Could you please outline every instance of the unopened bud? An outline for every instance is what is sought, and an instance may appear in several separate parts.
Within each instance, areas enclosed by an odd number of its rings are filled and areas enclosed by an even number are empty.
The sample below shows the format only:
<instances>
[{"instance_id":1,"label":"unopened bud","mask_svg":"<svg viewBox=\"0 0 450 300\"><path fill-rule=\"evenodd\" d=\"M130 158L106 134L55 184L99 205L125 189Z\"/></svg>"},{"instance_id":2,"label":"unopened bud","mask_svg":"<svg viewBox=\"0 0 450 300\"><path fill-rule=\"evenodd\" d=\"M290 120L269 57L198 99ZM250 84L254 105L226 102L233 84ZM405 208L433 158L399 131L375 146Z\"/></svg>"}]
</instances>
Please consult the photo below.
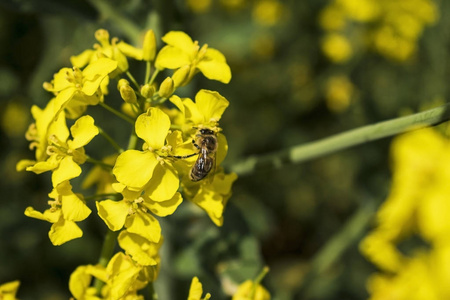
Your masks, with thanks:
<instances>
[{"instance_id":1,"label":"unopened bud","mask_svg":"<svg viewBox=\"0 0 450 300\"><path fill-rule=\"evenodd\" d=\"M137 102L137 98L135 93L132 87L130 86L128 81L124 79L120 79L118 83L118 88L121 96L123 100L127 103L135 103Z\"/></svg>"},{"instance_id":2,"label":"unopened bud","mask_svg":"<svg viewBox=\"0 0 450 300\"><path fill-rule=\"evenodd\" d=\"M170 96L174 91L175 90L173 78L168 77L161 83L159 91L159 96L166 98L170 97Z\"/></svg>"},{"instance_id":3,"label":"unopened bud","mask_svg":"<svg viewBox=\"0 0 450 300\"><path fill-rule=\"evenodd\" d=\"M183 86L188 82L185 82L190 72L190 67L189 65L185 65L174 72L173 76L172 74L172 80L173 78L175 88L180 87L178 86Z\"/></svg>"},{"instance_id":4,"label":"unopened bud","mask_svg":"<svg viewBox=\"0 0 450 300\"><path fill-rule=\"evenodd\" d=\"M146 84L142 86L140 91L142 96L147 99L151 98L155 92L155 88L154 86L149 84Z\"/></svg>"},{"instance_id":5,"label":"unopened bud","mask_svg":"<svg viewBox=\"0 0 450 300\"><path fill-rule=\"evenodd\" d=\"M156 55L156 38L154 33L153 30L148 30L145 35L143 45L143 60L148 61L153 61Z\"/></svg>"}]
</instances>

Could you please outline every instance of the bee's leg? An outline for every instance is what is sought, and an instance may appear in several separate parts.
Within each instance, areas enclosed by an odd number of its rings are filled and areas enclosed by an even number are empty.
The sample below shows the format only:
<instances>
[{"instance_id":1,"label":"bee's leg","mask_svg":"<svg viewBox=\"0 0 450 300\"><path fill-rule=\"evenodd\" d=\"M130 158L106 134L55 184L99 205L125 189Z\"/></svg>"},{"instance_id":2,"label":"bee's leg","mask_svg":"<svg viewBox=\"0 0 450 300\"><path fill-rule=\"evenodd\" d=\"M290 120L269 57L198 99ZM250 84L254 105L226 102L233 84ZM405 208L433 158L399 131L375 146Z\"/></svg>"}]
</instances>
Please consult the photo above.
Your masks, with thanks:
<instances>
[{"instance_id":1,"label":"bee's leg","mask_svg":"<svg viewBox=\"0 0 450 300\"><path fill-rule=\"evenodd\" d=\"M199 145L194 141L196 140L192 140L193 145L199 150L201 149Z\"/></svg>"},{"instance_id":2,"label":"bee's leg","mask_svg":"<svg viewBox=\"0 0 450 300\"><path fill-rule=\"evenodd\" d=\"M198 155L198 153L195 153L191 154L183 156L168 156L170 157L180 159L185 159L193 156Z\"/></svg>"}]
</instances>

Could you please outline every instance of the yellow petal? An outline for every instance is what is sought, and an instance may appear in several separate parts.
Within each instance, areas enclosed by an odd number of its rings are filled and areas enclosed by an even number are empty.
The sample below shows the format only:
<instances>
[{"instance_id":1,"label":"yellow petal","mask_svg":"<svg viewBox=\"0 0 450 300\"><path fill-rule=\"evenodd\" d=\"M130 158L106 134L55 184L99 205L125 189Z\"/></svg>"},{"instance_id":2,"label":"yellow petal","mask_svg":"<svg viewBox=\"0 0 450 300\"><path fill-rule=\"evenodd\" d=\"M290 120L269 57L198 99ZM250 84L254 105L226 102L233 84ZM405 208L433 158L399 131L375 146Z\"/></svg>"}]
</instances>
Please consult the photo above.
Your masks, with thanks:
<instances>
[{"instance_id":1,"label":"yellow petal","mask_svg":"<svg viewBox=\"0 0 450 300\"><path fill-rule=\"evenodd\" d=\"M71 156L65 156L61 161L58 168L57 169L53 171L52 178L53 187L55 187L62 182L68 180L78 177L81 173L82 171L79 165L73 161L73 157Z\"/></svg>"},{"instance_id":2,"label":"yellow petal","mask_svg":"<svg viewBox=\"0 0 450 300\"><path fill-rule=\"evenodd\" d=\"M143 58L143 53L142 49L139 49L129 44L122 41L117 44L118 49L119 49L125 56L133 58L137 60L142 60Z\"/></svg>"},{"instance_id":3,"label":"yellow petal","mask_svg":"<svg viewBox=\"0 0 450 300\"><path fill-rule=\"evenodd\" d=\"M71 86L67 88L58 93L58 94L55 99L54 104L54 110L53 108L54 113L54 117L55 117L65 108L68 103L74 96L77 91L77 89L73 86Z\"/></svg>"},{"instance_id":4,"label":"yellow petal","mask_svg":"<svg viewBox=\"0 0 450 300\"><path fill-rule=\"evenodd\" d=\"M145 200L144 205L151 210L152 213L160 217L164 217L173 214L177 208L182 202L183 199L180 193L176 192L172 199L164 201L157 202L152 200L148 198L145 198Z\"/></svg>"},{"instance_id":5,"label":"yellow petal","mask_svg":"<svg viewBox=\"0 0 450 300\"><path fill-rule=\"evenodd\" d=\"M128 216L130 205L124 200L120 201L104 200L106 201L96 202L98 214L106 224L110 230L115 231L120 230L124 226L127 215Z\"/></svg>"},{"instance_id":6,"label":"yellow petal","mask_svg":"<svg viewBox=\"0 0 450 300\"><path fill-rule=\"evenodd\" d=\"M159 52L155 61L155 65L157 69L161 70L166 68L171 69L177 69L185 65L191 64L191 59L187 53L177 48L169 46L164 46Z\"/></svg>"},{"instance_id":7,"label":"yellow petal","mask_svg":"<svg viewBox=\"0 0 450 300\"><path fill-rule=\"evenodd\" d=\"M60 218L57 222L53 224L49 232L49 237L53 245L56 246L62 245L68 241L81 237L83 233L81 229L77 226L75 222L66 220Z\"/></svg>"},{"instance_id":8,"label":"yellow petal","mask_svg":"<svg viewBox=\"0 0 450 300\"><path fill-rule=\"evenodd\" d=\"M77 222L86 219L90 215L91 211L87 206L84 201L77 196L77 195L72 193L72 194L66 196L62 196L62 206L61 208L65 219L68 220Z\"/></svg>"},{"instance_id":9,"label":"yellow petal","mask_svg":"<svg viewBox=\"0 0 450 300\"><path fill-rule=\"evenodd\" d=\"M204 118L197 105L192 100L188 98L184 98L182 101L184 106L185 116L187 119L191 120L192 123L197 124L201 124L204 122Z\"/></svg>"},{"instance_id":10,"label":"yellow petal","mask_svg":"<svg viewBox=\"0 0 450 300\"><path fill-rule=\"evenodd\" d=\"M146 239L139 235L131 233L125 230L120 233L118 238L118 242L121 248L125 250L135 261L141 265L146 266L156 265L158 263L152 255L151 251L145 251L152 246L150 242Z\"/></svg>"},{"instance_id":11,"label":"yellow petal","mask_svg":"<svg viewBox=\"0 0 450 300\"><path fill-rule=\"evenodd\" d=\"M203 116L206 123L219 121L223 113L229 104L228 100L221 96L218 92L201 89L196 95L195 99L198 109Z\"/></svg>"},{"instance_id":12,"label":"yellow petal","mask_svg":"<svg viewBox=\"0 0 450 300\"><path fill-rule=\"evenodd\" d=\"M62 68L55 74L52 82L53 86L53 91L58 92L56 91L61 91L69 87L74 87L73 83L67 80L67 75L73 73L73 70L70 68Z\"/></svg>"},{"instance_id":13,"label":"yellow petal","mask_svg":"<svg viewBox=\"0 0 450 300\"><path fill-rule=\"evenodd\" d=\"M162 201L166 200L171 199L178 189L179 187L179 180L178 176L173 168L166 164L162 165L158 163L155 168L152 179L151 180L145 189L145 194L153 200L156 201Z\"/></svg>"},{"instance_id":14,"label":"yellow petal","mask_svg":"<svg viewBox=\"0 0 450 300\"><path fill-rule=\"evenodd\" d=\"M197 67L208 79L217 80L224 83L229 83L231 79L231 72L230 68L226 62L225 58L222 53L215 49L208 48L205 56L197 65Z\"/></svg>"},{"instance_id":15,"label":"yellow petal","mask_svg":"<svg viewBox=\"0 0 450 300\"><path fill-rule=\"evenodd\" d=\"M87 49L78 55L70 57L71 64L75 67L82 68L87 65L90 61L92 57L95 53L95 51L91 49Z\"/></svg>"},{"instance_id":16,"label":"yellow petal","mask_svg":"<svg viewBox=\"0 0 450 300\"><path fill-rule=\"evenodd\" d=\"M48 209L42 213L33 209L32 207L27 207L24 213L26 216L37 219L47 221L51 223L53 223L57 222L60 217L62 211L58 210L52 210Z\"/></svg>"},{"instance_id":17,"label":"yellow petal","mask_svg":"<svg viewBox=\"0 0 450 300\"><path fill-rule=\"evenodd\" d=\"M135 282L142 268L134 265L131 261L128 256L121 254L120 259L113 259L118 256L113 257L107 267L108 273L108 287L110 287L108 299L123 299L124 296L130 289ZM114 266L113 268L110 268L110 264Z\"/></svg>"},{"instance_id":18,"label":"yellow petal","mask_svg":"<svg viewBox=\"0 0 450 300\"><path fill-rule=\"evenodd\" d=\"M84 69L82 73L85 78L85 81L82 88L82 92L88 96L92 96L98 89L101 83L106 76L117 68L117 62L111 59L107 58L99 58L98 60L90 64Z\"/></svg>"},{"instance_id":19,"label":"yellow petal","mask_svg":"<svg viewBox=\"0 0 450 300\"><path fill-rule=\"evenodd\" d=\"M182 100L181 99L181 98L175 95L172 95L169 99L169 101L177 107L183 114L184 116L185 110Z\"/></svg>"},{"instance_id":20,"label":"yellow petal","mask_svg":"<svg viewBox=\"0 0 450 300\"><path fill-rule=\"evenodd\" d=\"M191 51L191 48L194 47L194 43L190 37L185 33L181 31L171 31L162 37L162 40L167 44L187 51Z\"/></svg>"},{"instance_id":21,"label":"yellow petal","mask_svg":"<svg viewBox=\"0 0 450 300\"><path fill-rule=\"evenodd\" d=\"M197 277L193 277L190 288L188 298L188 300L200 300L203 293L202 285Z\"/></svg>"},{"instance_id":22,"label":"yellow petal","mask_svg":"<svg viewBox=\"0 0 450 300\"><path fill-rule=\"evenodd\" d=\"M29 171L39 174L56 169L59 166L60 162L55 154L51 156L45 161L38 162L34 165L27 167L26 170Z\"/></svg>"},{"instance_id":23,"label":"yellow petal","mask_svg":"<svg viewBox=\"0 0 450 300\"><path fill-rule=\"evenodd\" d=\"M128 231L128 232L137 234L150 241L151 242L158 243L161 238L161 228L159 223L157 219L150 214L142 211L138 211L138 212L128 218L127 219L125 225Z\"/></svg>"},{"instance_id":24,"label":"yellow petal","mask_svg":"<svg viewBox=\"0 0 450 300\"><path fill-rule=\"evenodd\" d=\"M73 139L72 141L68 141L68 144L71 149L77 149L86 145L96 136L99 132L98 128L94 124L94 120L91 116L87 115L78 119L75 123L70 129Z\"/></svg>"},{"instance_id":25,"label":"yellow petal","mask_svg":"<svg viewBox=\"0 0 450 300\"><path fill-rule=\"evenodd\" d=\"M23 171L29 167L30 167L36 164L36 161L32 160L23 159L25 160L20 160L16 165L16 171Z\"/></svg>"},{"instance_id":26,"label":"yellow petal","mask_svg":"<svg viewBox=\"0 0 450 300\"><path fill-rule=\"evenodd\" d=\"M127 150L118 156L116 163L113 169L113 173L118 181L123 184L133 189L140 189L144 187L148 182L151 178L156 165L159 164L154 153L147 151L144 152L135 150Z\"/></svg>"},{"instance_id":27,"label":"yellow petal","mask_svg":"<svg viewBox=\"0 0 450 300\"><path fill-rule=\"evenodd\" d=\"M76 268L76 269L71 275L69 281L69 289L71 293L75 298L76 299L84 299L86 291L89 287L91 283L92 277L91 275L86 272L86 271L88 267L86 266L80 266Z\"/></svg>"},{"instance_id":28,"label":"yellow petal","mask_svg":"<svg viewBox=\"0 0 450 300\"><path fill-rule=\"evenodd\" d=\"M146 113L142 114L137 118L135 127L137 136L144 140L151 149L161 149L164 145L165 140L171 125L169 116L161 110L162 109L150 107Z\"/></svg>"}]
</instances>

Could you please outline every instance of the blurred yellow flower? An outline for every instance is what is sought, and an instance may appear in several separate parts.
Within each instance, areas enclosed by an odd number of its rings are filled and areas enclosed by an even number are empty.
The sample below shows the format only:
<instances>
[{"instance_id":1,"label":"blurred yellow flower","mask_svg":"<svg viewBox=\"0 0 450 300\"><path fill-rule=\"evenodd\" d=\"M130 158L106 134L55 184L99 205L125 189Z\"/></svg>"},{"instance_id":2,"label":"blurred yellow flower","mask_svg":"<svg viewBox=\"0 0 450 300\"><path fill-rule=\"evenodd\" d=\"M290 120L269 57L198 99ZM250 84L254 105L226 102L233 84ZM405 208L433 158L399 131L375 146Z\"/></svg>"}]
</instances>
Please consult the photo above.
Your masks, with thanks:
<instances>
[{"instance_id":1,"label":"blurred yellow flower","mask_svg":"<svg viewBox=\"0 0 450 300\"><path fill-rule=\"evenodd\" d=\"M259 24L265 26L272 26L278 23L282 19L284 12L285 14L285 9L282 3L277 0L260 0L255 3L253 8L252 15L253 19Z\"/></svg>"},{"instance_id":2,"label":"blurred yellow flower","mask_svg":"<svg viewBox=\"0 0 450 300\"><path fill-rule=\"evenodd\" d=\"M448 200L450 193L450 141L433 129L427 128L400 136L394 140L391 151L393 160L393 175L391 191L387 199L377 213L377 226L360 244L361 251L385 273L374 274L369 280L368 287L373 299L445 299L450 298L450 287L447 283L450 279L450 244L448 238L450 234L450 204ZM430 246L425 247L421 246L415 248L406 254L398 249L398 244L415 234Z\"/></svg>"},{"instance_id":3,"label":"blurred yellow flower","mask_svg":"<svg viewBox=\"0 0 450 300\"><path fill-rule=\"evenodd\" d=\"M323 39L321 44L322 50L327 57L333 62L338 63L343 63L349 60L353 54L352 47L349 40L343 35L335 33L331 33L326 35Z\"/></svg>"},{"instance_id":4,"label":"blurred yellow flower","mask_svg":"<svg viewBox=\"0 0 450 300\"><path fill-rule=\"evenodd\" d=\"M202 14L200 13L204 13L210 10L212 1L210 0L186 0L187 2L188 7L195 13Z\"/></svg>"},{"instance_id":5,"label":"blurred yellow flower","mask_svg":"<svg viewBox=\"0 0 450 300\"><path fill-rule=\"evenodd\" d=\"M202 285L198 278L197 277L193 277L190 288L189 293L187 300L205 300L210 299L211 296L208 292L202 299L203 290Z\"/></svg>"},{"instance_id":6,"label":"blurred yellow flower","mask_svg":"<svg viewBox=\"0 0 450 300\"><path fill-rule=\"evenodd\" d=\"M0 299L3 300L17 300L16 295L18 289L20 285L20 281L17 280L17 281L8 282L0 285Z\"/></svg>"},{"instance_id":7,"label":"blurred yellow flower","mask_svg":"<svg viewBox=\"0 0 450 300\"><path fill-rule=\"evenodd\" d=\"M22 104L16 101L9 101L6 105L1 113L1 118L0 122L1 126L4 131L8 136L13 137L21 136L27 127L29 120L29 112L27 108Z\"/></svg>"},{"instance_id":8,"label":"blurred yellow flower","mask_svg":"<svg viewBox=\"0 0 450 300\"><path fill-rule=\"evenodd\" d=\"M347 76L336 76L329 78L326 84L326 103L329 110L333 112L339 113L345 111L349 107L354 91L354 86Z\"/></svg>"}]
</instances>

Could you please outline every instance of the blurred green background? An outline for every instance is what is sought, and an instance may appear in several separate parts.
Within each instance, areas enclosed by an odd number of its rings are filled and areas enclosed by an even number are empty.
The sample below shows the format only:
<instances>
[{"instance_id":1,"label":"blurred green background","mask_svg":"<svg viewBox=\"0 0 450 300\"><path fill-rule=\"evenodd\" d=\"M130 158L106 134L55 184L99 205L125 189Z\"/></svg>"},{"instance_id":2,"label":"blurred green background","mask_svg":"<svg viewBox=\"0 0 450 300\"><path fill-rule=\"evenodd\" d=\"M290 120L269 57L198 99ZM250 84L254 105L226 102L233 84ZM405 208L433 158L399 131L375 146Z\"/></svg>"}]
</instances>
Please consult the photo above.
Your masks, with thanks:
<instances>
[{"instance_id":1,"label":"blurred green background","mask_svg":"<svg viewBox=\"0 0 450 300\"><path fill-rule=\"evenodd\" d=\"M179 95L193 97L199 88L216 90L231 102L220 123L229 142L229 153L225 163L226 168L251 155L263 154L326 137L350 129L443 104L448 95L450 24L450 2L441 0L302 0L173 0L169 1L119 0L106 1L2 0L0 4L0 110L1 132L0 283L20 279L21 285L18 296L22 299L69 299L68 280L71 273L79 264L96 264L106 227L93 213L83 224L84 237L58 247L52 246L47 235L50 224L25 217L23 213L27 205L44 210L51 187L49 174L16 173L15 164L22 158L33 158L23 134L32 120L29 111L32 104L44 107L51 97L42 87L61 67L70 66L69 57L95 44L94 33L97 28L107 29L110 34L138 46L146 29L153 28L159 38L169 30L184 30L195 40L220 50L225 55L233 73L232 81L227 85L207 80L200 75ZM182 299L186 297L192 276L197 276L214 299L226 299L237 283L253 277L267 264L271 270L263 282L275 299L364 299L368 297L364 282L375 269L358 253L358 243L370 227L375 208L386 198L390 183L389 158L389 138L360 146L302 164L264 170L238 178L227 206L223 228L216 228L204 213L185 202L175 214L161 221L165 243L162 253L162 270L155 287L161 299ZM105 118L102 127L125 145L128 129ZM99 156L108 154L101 141L89 150ZM139 65L131 63L131 73L143 75ZM105 113L96 107L87 111L101 118Z\"/></svg>"}]
</instances>

